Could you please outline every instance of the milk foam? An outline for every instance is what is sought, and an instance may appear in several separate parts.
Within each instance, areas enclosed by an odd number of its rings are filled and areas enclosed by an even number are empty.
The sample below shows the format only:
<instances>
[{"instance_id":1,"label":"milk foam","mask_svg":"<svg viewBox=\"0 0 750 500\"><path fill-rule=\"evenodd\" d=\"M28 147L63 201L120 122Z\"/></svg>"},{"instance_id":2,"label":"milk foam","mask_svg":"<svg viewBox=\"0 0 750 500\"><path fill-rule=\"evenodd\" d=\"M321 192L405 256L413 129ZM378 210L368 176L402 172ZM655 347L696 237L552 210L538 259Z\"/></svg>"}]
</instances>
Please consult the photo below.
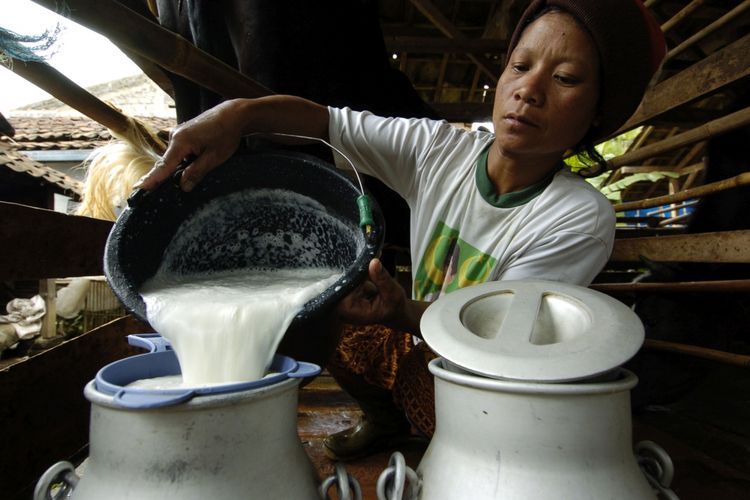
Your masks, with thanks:
<instances>
[{"instance_id":1,"label":"milk foam","mask_svg":"<svg viewBox=\"0 0 750 500\"><path fill-rule=\"evenodd\" d=\"M156 275L143 285L140 291L146 305L148 320L158 333L171 342L180 363L185 385L190 386L258 380L263 376L288 326L305 304L335 283L360 252L365 242L360 229L330 214L322 204L302 194L276 189L238 191L209 201L182 223L166 248Z\"/></svg>"},{"instance_id":2,"label":"milk foam","mask_svg":"<svg viewBox=\"0 0 750 500\"><path fill-rule=\"evenodd\" d=\"M150 324L165 338L169 340L179 360L185 386L196 386L256 380L263 377L283 336L292 320L308 301L320 294L341 277L341 271L327 268L305 268L299 269L261 270L249 269L198 276L182 277L160 273L145 283L141 290Z\"/></svg>"}]
</instances>

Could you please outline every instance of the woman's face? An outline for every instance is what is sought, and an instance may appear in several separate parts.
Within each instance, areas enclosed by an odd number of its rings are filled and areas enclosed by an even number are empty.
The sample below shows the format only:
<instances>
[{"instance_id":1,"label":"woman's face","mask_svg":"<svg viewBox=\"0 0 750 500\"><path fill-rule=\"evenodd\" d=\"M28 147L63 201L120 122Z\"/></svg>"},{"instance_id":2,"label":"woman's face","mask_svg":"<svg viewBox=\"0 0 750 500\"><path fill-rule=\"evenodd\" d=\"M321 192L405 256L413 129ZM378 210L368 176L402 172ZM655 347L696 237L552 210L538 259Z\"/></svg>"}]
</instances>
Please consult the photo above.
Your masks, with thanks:
<instances>
[{"instance_id":1,"label":"woman's face","mask_svg":"<svg viewBox=\"0 0 750 500\"><path fill-rule=\"evenodd\" d=\"M599 62L597 50L591 37L570 15L560 12L550 12L533 21L524 31L517 45L509 57L508 63L497 84L493 115L497 144L505 155L561 155L584 137L595 117L599 93Z\"/></svg>"}]
</instances>

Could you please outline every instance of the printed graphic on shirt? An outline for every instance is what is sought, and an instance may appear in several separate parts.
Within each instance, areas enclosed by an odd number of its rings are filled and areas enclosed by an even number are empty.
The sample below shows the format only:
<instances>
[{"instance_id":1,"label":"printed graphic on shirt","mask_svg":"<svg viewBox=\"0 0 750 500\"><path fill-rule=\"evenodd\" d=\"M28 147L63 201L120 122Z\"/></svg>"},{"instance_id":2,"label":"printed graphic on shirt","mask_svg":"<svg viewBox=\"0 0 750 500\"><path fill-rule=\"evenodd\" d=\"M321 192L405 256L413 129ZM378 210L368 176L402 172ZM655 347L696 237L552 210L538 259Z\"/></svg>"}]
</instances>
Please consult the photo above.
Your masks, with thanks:
<instances>
[{"instance_id":1,"label":"printed graphic on shirt","mask_svg":"<svg viewBox=\"0 0 750 500\"><path fill-rule=\"evenodd\" d=\"M440 222L433 233L428 246L417 269L414 282L414 295L416 300L432 301L436 299L443 293L447 293L460 288L485 282L489 278L496 263L496 259L482 252L459 238L459 232Z\"/></svg>"}]
</instances>

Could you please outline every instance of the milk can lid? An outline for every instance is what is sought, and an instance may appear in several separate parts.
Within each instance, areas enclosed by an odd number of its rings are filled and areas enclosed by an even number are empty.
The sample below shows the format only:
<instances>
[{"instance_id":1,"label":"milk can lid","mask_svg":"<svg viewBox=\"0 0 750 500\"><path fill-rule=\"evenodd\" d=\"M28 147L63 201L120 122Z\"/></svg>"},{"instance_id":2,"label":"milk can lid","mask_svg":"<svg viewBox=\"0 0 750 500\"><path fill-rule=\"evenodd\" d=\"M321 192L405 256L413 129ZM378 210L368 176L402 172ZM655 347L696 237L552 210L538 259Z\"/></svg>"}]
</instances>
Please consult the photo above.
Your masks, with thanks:
<instances>
[{"instance_id":1,"label":"milk can lid","mask_svg":"<svg viewBox=\"0 0 750 500\"><path fill-rule=\"evenodd\" d=\"M490 282L461 289L442 296L428 307L420 322L423 339L440 356L469 372L492 378L542 382L564 382L584 379L604 373L624 363L638 351L644 340L644 328L636 314L618 300L588 288L560 283L536 280Z\"/></svg>"}]
</instances>

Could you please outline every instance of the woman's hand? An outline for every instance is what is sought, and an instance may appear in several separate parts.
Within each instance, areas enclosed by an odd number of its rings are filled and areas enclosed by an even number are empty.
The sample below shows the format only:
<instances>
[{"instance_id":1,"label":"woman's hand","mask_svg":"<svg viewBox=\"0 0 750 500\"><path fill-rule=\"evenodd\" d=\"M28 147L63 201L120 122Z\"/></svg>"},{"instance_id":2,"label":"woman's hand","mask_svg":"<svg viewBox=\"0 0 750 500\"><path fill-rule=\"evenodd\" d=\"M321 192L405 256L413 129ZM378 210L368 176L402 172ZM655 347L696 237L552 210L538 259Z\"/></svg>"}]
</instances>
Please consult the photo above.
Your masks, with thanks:
<instances>
[{"instance_id":1,"label":"woman's hand","mask_svg":"<svg viewBox=\"0 0 750 500\"><path fill-rule=\"evenodd\" d=\"M369 278L340 301L337 307L337 312L341 320L355 324L367 324L378 323L400 330L419 335L419 322L428 303L414 301L408 298L404 289L397 281L388 274L379 259L372 259L368 267Z\"/></svg>"},{"instance_id":2,"label":"woman's hand","mask_svg":"<svg viewBox=\"0 0 750 500\"><path fill-rule=\"evenodd\" d=\"M188 157L196 157L183 173L180 181L181 188L185 191L189 191L210 171L227 160L237 149L242 135L243 125L235 108L239 106L238 101L226 101L190 120L181 124L172 130L168 147L163 156L146 175L139 180L135 187L151 190L172 175L183 160Z\"/></svg>"},{"instance_id":3,"label":"woman's hand","mask_svg":"<svg viewBox=\"0 0 750 500\"><path fill-rule=\"evenodd\" d=\"M163 157L135 186L149 191L172 175L183 160L188 157L196 157L181 175L181 189L189 191L214 168L223 163L236 151L243 136L253 133L284 133L324 139L328 137L329 116L327 107L296 96L273 95L254 99L236 99L225 101L177 127L172 131L169 144ZM276 138L281 142L300 143L299 139L292 140Z\"/></svg>"}]
</instances>

